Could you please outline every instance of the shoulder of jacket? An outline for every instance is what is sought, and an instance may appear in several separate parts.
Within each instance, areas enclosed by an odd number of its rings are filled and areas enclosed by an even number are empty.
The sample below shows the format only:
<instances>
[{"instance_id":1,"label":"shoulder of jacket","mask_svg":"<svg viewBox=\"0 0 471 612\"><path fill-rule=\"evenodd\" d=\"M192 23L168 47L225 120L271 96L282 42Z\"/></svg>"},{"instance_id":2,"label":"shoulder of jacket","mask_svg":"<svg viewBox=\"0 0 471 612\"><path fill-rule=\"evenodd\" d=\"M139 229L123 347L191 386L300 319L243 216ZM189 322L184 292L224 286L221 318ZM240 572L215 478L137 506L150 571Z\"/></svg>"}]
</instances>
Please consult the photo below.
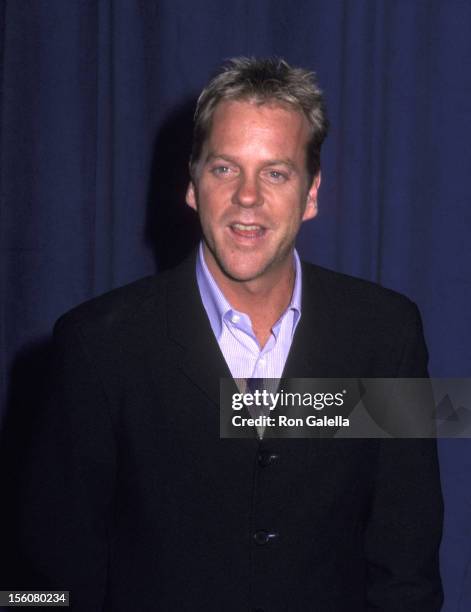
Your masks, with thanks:
<instances>
[{"instance_id":1,"label":"shoulder of jacket","mask_svg":"<svg viewBox=\"0 0 471 612\"><path fill-rule=\"evenodd\" d=\"M396 319L403 319L416 318L418 311L416 304L406 296L396 291L384 287L377 283L330 270L314 264L303 262L303 272L307 287L312 289L319 286L333 305L349 309L352 314L369 315L375 318L379 316L390 316Z\"/></svg>"},{"instance_id":2,"label":"shoulder of jacket","mask_svg":"<svg viewBox=\"0 0 471 612\"><path fill-rule=\"evenodd\" d=\"M156 275L145 277L121 287L112 290L84 302L62 315L55 324L54 333L63 333L70 329L85 329L93 333L95 330L100 332L117 330L121 324L138 317L148 303L152 301L152 307L157 314L161 303L163 306L167 276L166 272Z\"/></svg>"}]
</instances>

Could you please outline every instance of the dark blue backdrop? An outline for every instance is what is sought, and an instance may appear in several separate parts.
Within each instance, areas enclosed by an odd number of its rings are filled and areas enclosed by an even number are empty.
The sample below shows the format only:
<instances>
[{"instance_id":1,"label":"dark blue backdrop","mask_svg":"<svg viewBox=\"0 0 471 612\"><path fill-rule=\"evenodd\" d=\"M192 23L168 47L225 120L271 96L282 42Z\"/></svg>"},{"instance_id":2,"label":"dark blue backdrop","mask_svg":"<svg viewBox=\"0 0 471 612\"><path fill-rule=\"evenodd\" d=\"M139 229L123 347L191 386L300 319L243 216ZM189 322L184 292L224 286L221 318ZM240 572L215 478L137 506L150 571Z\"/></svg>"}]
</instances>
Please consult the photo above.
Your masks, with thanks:
<instances>
[{"instance_id":1,"label":"dark blue backdrop","mask_svg":"<svg viewBox=\"0 0 471 612\"><path fill-rule=\"evenodd\" d=\"M378 281L412 297L422 310L434 377L469 376L471 368L470 193L471 161L471 3L467 0L234 0L228 4L205 0L66 0L7 0L0 3L1 59L1 184L0 399L10 407L9 417L26 423L34 409L52 324L61 313L81 301L177 261L195 240L195 221L183 203L192 109L195 95L222 59L236 55L278 55L316 71L326 94L332 127L324 152L319 218L304 227L298 243L303 257L341 271ZM442 441L440 451L447 514L442 557L447 600L446 612L471 609L471 449L468 441Z\"/></svg>"}]
</instances>

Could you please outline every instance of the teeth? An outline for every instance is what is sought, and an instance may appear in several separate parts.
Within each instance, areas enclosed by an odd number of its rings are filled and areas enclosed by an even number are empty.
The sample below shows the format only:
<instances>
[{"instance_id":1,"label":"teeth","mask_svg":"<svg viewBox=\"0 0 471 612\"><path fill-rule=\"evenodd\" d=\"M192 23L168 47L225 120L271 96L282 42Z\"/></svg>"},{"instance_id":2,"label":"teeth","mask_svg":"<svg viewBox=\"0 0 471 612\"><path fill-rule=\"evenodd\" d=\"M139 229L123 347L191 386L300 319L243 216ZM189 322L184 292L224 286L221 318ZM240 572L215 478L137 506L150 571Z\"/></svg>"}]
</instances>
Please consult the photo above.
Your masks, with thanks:
<instances>
[{"instance_id":1,"label":"teeth","mask_svg":"<svg viewBox=\"0 0 471 612\"><path fill-rule=\"evenodd\" d=\"M232 225L234 226L233 227L239 230L244 231L257 231L263 228L260 227L262 226L256 225L245 225L237 223Z\"/></svg>"}]
</instances>

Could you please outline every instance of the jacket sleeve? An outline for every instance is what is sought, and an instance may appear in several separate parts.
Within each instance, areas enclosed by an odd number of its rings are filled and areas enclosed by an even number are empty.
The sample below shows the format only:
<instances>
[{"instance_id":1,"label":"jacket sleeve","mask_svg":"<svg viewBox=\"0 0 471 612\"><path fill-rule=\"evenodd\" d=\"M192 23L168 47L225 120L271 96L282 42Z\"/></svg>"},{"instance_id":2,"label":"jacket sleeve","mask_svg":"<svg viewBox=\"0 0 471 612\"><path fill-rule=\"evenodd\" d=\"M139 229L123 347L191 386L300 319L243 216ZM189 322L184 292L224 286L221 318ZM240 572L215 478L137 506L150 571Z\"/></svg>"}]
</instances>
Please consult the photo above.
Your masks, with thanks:
<instances>
[{"instance_id":1,"label":"jacket sleeve","mask_svg":"<svg viewBox=\"0 0 471 612\"><path fill-rule=\"evenodd\" d=\"M113 500L116 448L107 395L98 371L77 327L66 319L59 320L54 332L54 353L48 386L50 388L44 408L38 416L33 445L23 478L22 497L20 506L21 544L28 566L28 575L33 577L34 584L27 588L69 590L71 606L74 611L92 612L102 610L106 584L109 548L108 544Z\"/></svg>"},{"instance_id":2,"label":"jacket sleeve","mask_svg":"<svg viewBox=\"0 0 471 612\"><path fill-rule=\"evenodd\" d=\"M366 552L368 563L367 611L396 612L439 612L443 600L438 558L443 516L443 508L436 443L436 439L385 439L380 442L374 499L366 532ZM418 310L415 306L400 335L398 378L412 378L427 377L427 352Z\"/></svg>"}]
</instances>

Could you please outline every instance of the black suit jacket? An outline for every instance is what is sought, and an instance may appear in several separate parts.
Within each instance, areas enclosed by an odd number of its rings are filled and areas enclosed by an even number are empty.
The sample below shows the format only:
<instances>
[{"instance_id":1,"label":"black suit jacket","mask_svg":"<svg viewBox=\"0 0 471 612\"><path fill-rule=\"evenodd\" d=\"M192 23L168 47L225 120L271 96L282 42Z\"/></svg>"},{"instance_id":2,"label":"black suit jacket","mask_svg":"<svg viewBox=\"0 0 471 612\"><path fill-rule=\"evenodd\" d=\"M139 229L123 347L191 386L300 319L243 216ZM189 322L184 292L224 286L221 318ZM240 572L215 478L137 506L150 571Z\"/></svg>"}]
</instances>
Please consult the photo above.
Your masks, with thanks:
<instances>
[{"instance_id":1,"label":"black suit jacket","mask_svg":"<svg viewBox=\"0 0 471 612\"><path fill-rule=\"evenodd\" d=\"M295 440L219 439L219 378L231 376L214 337L197 290L193 258L170 272L147 278L81 305L60 319L55 330L56 356L47 411L42 413L25 485L21 515L23 547L34 571L36 588L69 588L73 611L168 611L365 612L434 612L440 609L442 597L437 561L443 510L434 440ZM283 374L288 377L426 377L427 355L417 309L409 300L389 290L303 263L302 315Z\"/></svg>"}]
</instances>

